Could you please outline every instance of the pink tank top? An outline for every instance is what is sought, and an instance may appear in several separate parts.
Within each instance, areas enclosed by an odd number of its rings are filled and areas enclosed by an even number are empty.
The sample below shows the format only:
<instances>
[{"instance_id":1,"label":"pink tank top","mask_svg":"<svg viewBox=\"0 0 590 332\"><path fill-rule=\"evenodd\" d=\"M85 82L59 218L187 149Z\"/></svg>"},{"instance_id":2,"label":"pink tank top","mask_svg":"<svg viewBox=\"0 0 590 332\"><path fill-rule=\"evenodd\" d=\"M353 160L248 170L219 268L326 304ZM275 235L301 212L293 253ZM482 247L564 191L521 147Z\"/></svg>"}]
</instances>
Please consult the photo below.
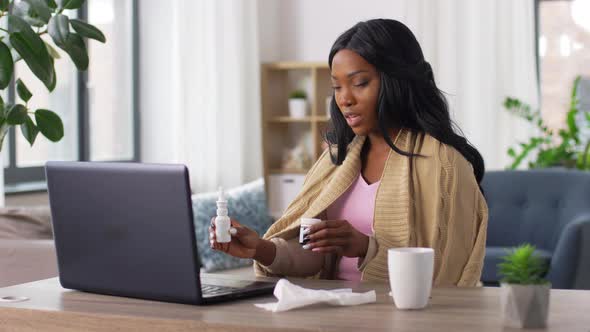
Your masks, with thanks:
<instances>
[{"instance_id":1,"label":"pink tank top","mask_svg":"<svg viewBox=\"0 0 590 332\"><path fill-rule=\"evenodd\" d=\"M378 188L380 181L368 185L360 173L358 177L345 193L340 196L336 201L327 208L327 218L334 220L338 219L347 220L355 229L368 236L374 234L373 223L374 211L376 192ZM342 257L340 263L337 277L343 280L360 281L361 275L357 268L359 258Z\"/></svg>"}]
</instances>

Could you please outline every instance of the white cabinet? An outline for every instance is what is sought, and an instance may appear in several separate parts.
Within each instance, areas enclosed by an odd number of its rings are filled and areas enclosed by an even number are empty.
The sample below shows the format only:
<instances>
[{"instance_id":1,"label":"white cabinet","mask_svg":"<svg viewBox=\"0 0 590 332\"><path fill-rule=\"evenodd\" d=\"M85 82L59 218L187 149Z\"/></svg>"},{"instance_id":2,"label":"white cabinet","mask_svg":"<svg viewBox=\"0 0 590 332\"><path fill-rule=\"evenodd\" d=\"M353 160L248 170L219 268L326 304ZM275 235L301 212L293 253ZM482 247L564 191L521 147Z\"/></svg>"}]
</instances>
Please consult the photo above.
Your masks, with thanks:
<instances>
[{"instance_id":1,"label":"white cabinet","mask_svg":"<svg viewBox=\"0 0 590 332\"><path fill-rule=\"evenodd\" d=\"M268 181L269 181L267 186L268 190L267 194L268 196L267 200L269 205L269 211L270 215L276 218L280 217L288 206L300 191L303 185L305 175L301 174L276 174L274 175L268 175Z\"/></svg>"}]
</instances>

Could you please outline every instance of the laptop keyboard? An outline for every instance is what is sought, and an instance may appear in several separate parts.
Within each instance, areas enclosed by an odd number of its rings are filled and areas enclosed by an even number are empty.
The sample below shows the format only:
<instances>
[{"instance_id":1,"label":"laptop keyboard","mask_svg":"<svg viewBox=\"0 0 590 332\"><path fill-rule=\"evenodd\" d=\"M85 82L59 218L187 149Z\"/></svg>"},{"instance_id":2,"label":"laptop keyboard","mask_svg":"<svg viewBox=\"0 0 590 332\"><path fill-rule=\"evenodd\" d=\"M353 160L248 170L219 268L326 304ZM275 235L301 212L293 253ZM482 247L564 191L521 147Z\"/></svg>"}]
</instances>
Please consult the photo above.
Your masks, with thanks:
<instances>
[{"instance_id":1,"label":"laptop keyboard","mask_svg":"<svg viewBox=\"0 0 590 332\"><path fill-rule=\"evenodd\" d=\"M202 284L201 287L202 295L205 296L213 296L217 295L230 293L235 291L239 289L238 288L226 286L212 285L206 284Z\"/></svg>"}]
</instances>

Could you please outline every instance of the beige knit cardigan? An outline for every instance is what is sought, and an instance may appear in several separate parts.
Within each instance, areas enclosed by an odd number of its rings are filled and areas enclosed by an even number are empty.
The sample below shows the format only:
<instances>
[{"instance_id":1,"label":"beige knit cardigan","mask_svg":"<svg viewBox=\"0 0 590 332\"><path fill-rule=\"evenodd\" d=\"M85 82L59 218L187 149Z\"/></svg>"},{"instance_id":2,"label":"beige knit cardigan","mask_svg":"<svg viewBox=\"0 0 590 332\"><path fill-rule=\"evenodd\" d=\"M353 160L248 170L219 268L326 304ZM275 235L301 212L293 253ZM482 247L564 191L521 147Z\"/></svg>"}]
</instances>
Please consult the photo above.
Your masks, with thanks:
<instances>
[{"instance_id":1,"label":"beige knit cardigan","mask_svg":"<svg viewBox=\"0 0 590 332\"><path fill-rule=\"evenodd\" d=\"M476 286L480 278L485 251L486 233L488 216L487 205L474 176L472 166L458 151L425 134L402 129L396 139L396 146L402 150L420 155L416 157L407 157L390 150L376 196L374 212L374 235L378 245L377 253L366 265L362 272L362 280L388 282L387 249L399 247L429 247L435 250L434 285ZM300 217L319 217L341 194L345 193L361 171L361 150L366 137L358 136L350 144L344 162L339 166L332 164L328 150L324 153L308 173L301 191L286 210L283 216L272 225L264 236L265 240L277 237L290 240L298 236ZM332 278L336 275L338 257L326 254L324 267L317 277ZM272 274L261 263L255 263L256 275L268 275Z\"/></svg>"}]
</instances>

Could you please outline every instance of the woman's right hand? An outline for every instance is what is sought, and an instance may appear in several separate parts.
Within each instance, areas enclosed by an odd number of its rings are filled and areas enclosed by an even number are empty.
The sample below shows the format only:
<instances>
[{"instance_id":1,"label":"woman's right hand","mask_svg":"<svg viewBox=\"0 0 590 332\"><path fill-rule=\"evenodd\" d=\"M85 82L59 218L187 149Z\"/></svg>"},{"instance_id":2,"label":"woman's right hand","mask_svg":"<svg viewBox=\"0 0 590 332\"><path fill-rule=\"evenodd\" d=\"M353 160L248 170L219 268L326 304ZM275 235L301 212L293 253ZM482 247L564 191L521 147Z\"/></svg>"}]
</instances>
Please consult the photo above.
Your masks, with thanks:
<instances>
[{"instance_id":1,"label":"woman's right hand","mask_svg":"<svg viewBox=\"0 0 590 332\"><path fill-rule=\"evenodd\" d=\"M258 246L261 239L255 231L247 227L242 225L235 220L231 220L231 227L235 229L236 231L232 233L231 240L229 243L218 243L216 240L214 218L212 218L210 227L209 228L210 247L215 250L218 250L226 253L232 256L240 258L254 258Z\"/></svg>"}]
</instances>

